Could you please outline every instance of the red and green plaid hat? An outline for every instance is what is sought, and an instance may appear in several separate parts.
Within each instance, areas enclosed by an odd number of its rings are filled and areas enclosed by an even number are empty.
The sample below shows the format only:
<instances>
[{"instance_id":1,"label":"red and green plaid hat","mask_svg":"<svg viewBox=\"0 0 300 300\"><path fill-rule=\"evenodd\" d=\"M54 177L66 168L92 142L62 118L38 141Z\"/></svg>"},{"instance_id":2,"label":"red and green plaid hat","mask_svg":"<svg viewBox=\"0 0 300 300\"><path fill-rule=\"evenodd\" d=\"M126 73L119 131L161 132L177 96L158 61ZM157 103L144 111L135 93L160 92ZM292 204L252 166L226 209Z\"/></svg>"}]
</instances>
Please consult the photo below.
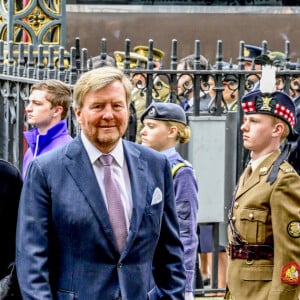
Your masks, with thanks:
<instances>
[{"instance_id":1,"label":"red and green plaid hat","mask_svg":"<svg viewBox=\"0 0 300 300\"><path fill-rule=\"evenodd\" d=\"M296 119L295 106L293 100L289 96L289 95L280 91L276 91L271 93L262 93L261 90L256 90L245 95L242 99L242 108L245 114L257 114L255 113L263 114L267 114L278 118L282 120L287 123L290 129L290 134L287 139L293 141L297 139L298 135L294 128L296 123Z\"/></svg>"}]
</instances>

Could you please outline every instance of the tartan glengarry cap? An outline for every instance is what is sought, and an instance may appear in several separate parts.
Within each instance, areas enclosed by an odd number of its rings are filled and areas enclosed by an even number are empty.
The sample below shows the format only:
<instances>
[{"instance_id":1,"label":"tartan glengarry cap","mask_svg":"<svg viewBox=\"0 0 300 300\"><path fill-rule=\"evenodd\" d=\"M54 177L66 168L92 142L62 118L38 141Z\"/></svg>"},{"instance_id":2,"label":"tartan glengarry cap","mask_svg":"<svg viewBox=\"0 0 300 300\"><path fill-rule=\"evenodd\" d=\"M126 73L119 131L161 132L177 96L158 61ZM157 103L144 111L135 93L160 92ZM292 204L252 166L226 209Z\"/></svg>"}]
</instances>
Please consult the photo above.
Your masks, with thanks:
<instances>
[{"instance_id":1,"label":"tartan glengarry cap","mask_svg":"<svg viewBox=\"0 0 300 300\"><path fill-rule=\"evenodd\" d=\"M294 129L296 122L295 104L288 94L280 91L276 91L271 93L263 93L259 90L256 90L245 95L242 99L242 109L245 114L257 114L255 113L263 114L267 114L278 118L282 120L287 123L290 129L290 134L288 139L293 140L299 136Z\"/></svg>"},{"instance_id":2,"label":"tartan glengarry cap","mask_svg":"<svg viewBox=\"0 0 300 300\"><path fill-rule=\"evenodd\" d=\"M187 125L186 115L184 110L183 109L180 105L174 103L154 102L148 106L148 107L141 116L141 122L143 123L144 118L145 119L151 119L165 121L172 121L181 123L185 125Z\"/></svg>"}]
</instances>

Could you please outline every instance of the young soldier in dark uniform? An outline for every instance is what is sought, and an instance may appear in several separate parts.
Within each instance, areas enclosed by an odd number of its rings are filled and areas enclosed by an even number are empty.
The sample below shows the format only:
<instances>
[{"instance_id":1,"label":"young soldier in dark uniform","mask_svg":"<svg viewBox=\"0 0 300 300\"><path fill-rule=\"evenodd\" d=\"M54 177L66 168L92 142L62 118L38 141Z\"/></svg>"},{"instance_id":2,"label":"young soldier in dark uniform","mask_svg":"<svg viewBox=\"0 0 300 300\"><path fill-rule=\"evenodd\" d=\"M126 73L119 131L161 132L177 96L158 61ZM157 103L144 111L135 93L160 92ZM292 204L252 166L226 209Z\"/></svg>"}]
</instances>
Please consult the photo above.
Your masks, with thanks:
<instances>
[{"instance_id":1,"label":"young soldier in dark uniform","mask_svg":"<svg viewBox=\"0 0 300 300\"><path fill-rule=\"evenodd\" d=\"M295 122L295 107L291 98L286 94L275 90L271 91L265 89L261 79L260 89L249 93L242 98L242 108L244 112L244 122L242 126L244 147L251 151L251 160L241 177L231 206L228 235L229 243L229 262L227 274L227 282L229 291L227 299L242 300L298 300L300 276L300 178L291 165L285 161L289 148L289 143L297 138L297 134L294 130ZM285 139L287 143L283 146ZM251 172L247 171L251 168Z\"/></svg>"}]
</instances>

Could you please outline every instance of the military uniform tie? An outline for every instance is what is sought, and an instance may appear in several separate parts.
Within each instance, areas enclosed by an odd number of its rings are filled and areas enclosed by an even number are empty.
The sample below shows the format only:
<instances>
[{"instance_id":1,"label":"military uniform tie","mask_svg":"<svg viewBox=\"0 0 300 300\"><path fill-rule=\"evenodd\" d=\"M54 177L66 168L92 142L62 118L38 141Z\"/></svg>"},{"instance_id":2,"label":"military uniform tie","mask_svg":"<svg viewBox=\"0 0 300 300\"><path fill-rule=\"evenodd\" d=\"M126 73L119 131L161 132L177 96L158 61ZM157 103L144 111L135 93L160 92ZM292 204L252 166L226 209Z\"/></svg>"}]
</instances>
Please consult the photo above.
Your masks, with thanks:
<instances>
[{"instance_id":1,"label":"military uniform tie","mask_svg":"<svg viewBox=\"0 0 300 300\"><path fill-rule=\"evenodd\" d=\"M251 175L252 173L252 168L251 163L249 163L245 171L244 179L243 182L243 186L245 183Z\"/></svg>"},{"instance_id":2,"label":"military uniform tie","mask_svg":"<svg viewBox=\"0 0 300 300\"><path fill-rule=\"evenodd\" d=\"M121 198L119 189L116 180L113 178L112 169L113 156L109 154L107 155L101 155L99 159L104 167L104 179L105 191L107 200L108 210L110 220L118 249L120 253L122 252L127 238L127 233L125 215L124 209Z\"/></svg>"}]
</instances>

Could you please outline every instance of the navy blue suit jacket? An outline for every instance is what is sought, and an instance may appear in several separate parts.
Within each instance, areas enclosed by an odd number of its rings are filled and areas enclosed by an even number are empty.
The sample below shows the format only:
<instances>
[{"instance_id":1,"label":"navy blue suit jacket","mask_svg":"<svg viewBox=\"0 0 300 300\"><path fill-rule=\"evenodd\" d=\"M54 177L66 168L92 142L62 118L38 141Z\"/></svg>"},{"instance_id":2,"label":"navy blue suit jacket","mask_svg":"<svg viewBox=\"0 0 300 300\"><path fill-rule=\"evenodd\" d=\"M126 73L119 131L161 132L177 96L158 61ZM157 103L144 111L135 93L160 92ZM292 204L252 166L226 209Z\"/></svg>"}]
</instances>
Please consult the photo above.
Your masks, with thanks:
<instances>
[{"instance_id":1,"label":"navy blue suit jacket","mask_svg":"<svg viewBox=\"0 0 300 300\"><path fill-rule=\"evenodd\" d=\"M18 169L10 163L4 160L0 159L0 234L1 238L0 257L0 279L7 275L9 271L8 268L11 263L15 261L15 240L18 208L22 185L22 179Z\"/></svg>"},{"instance_id":2,"label":"navy blue suit jacket","mask_svg":"<svg viewBox=\"0 0 300 300\"><path fill-rule=\"evenodd\" d=\"M112 230L104 201L91 164L79 136L67 145L40 156L30 164L21 197L17 230L17 271L23 299L63 299L110 300L115 299L122 293L122 300L165 299L184 299L185 276L183 262L183 250L180 242L178 224L175 207L172 178L168 161L164 156L148 148L123 140L125 156L129 171L132 191L133 209L128 238L123 252L120 256L114 243ZM161 190L161 202L157 196Z\"/></svg>"}]
</instances>

